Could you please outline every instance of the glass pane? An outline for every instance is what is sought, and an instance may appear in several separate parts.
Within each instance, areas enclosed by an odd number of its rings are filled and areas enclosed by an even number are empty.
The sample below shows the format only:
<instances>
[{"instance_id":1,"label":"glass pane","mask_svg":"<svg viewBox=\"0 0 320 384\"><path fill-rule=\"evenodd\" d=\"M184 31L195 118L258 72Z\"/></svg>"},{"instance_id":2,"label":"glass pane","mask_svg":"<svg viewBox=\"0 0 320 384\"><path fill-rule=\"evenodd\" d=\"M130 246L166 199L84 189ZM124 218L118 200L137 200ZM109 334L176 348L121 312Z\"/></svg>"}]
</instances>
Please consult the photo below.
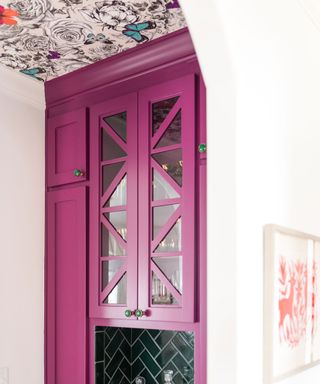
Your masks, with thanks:
<instances>
[{"instance_id":1,"label":"glass pane","mask_svg":"<svg viewBox=\"0 0 320 384\"><path fill-rule=\"evenodd\" d=\"M108 207L121 206L126 205L127 197L127 175L125 175L121 180L120 182L105 205L104 206L104 207Z\"/></svg>"},{"instance_id":2,"label":"glass pane","mask_svg":"<svg viewBox=\"0 0 320 384\"><path fill-rule=\"evenodd\" d=\"M153 240L157 236L159 232L162 228L168 221L169 219L179 206L179 204L173 204L175 205L162 206L153 208Z\"/></svg>"},{"instance_id":3,"label":"glass pane","mask_svg":"<svg viewBox=\"0 0 320 384\"><path fill-rule=\"evenodd\" d=\"M107 297L104 301L105 304L126 304L127 300L127 278L126 273L125 273L114 288Z\"/></svg>"},{"instance_id":4,"label":"glass pane","mask_svg":"<svg viewBox=\"0 0 320 384\"><path fill-rule=\"evenodd\" d=\"M181 149L177 149L175 150L162 152L157 154L151 155L169 175L176 181L178 185L182 186L182 176L183 168L182 155L182 151Z\"/></svg>"},{"instance_id":5,"label":"glass pane","mask_svg":"<svg viewBox=\"0 0 320 384\"><path fill-rule=\"evenodd\" d=\"M154 168L153 173L153 200L162 200L166 199L179 198L180 196L170 185Z\"/></svg>"},{"instance_id":6,"label":"glass pane","mask_svg":"<svg viewBox=\"0 0 320 384\"><path fill-rule=\"evenodd\" d=\"M127 116L126 112L122 112L108 117L106 117L103 119L118 135L125 143L127 138L126 125Z\"/></svg>"},{"instance_id":7,"label":"glass pane","mask_svg":"<svg viewBox=\"0 0 320 384\"><path fill-rule=\"evenodd\" d=\"M109 187L111 183L114 179L122 167L124 163L125 162L118 162L120 163L116 163L112 164L103 166L102 175L102 195L104 194Z\"/></svg>"},{"instance_id":8,"label":"glass pane","mask_svg":"<svg viewBox=\"0 0 320 384\"><path fill-rule=\"evenodd\" d=\"M116 273L123 264L123 260L108 260L110 261L106 261L102 262L102 290L106 287L115 275Z\"/></svg>"},{"instance_id":9,"label":"glass pane","mask_svg":"<svg viewBox=\"0 0 320 384\"><path fill-rule=\"evenodd\" d=\"M166 130L162 137L156 146L156 148L158 148L181 143L181 110L179 110L179 111L172 122L170 124Z\"/></svg>"},{"instance_id":10,"label":"glass pane","mask_svg":"<svg viewBox=\"0 0 320 384\"><path fill-rule=\"evenodd\" d=\"M152 107L152 129L153 135L155 134L160 127L162 123L165 119L179 98L179 96L164 100L162 100L153 104Z\"/></svg>"},{"instance_id":11,"label":"glass pane","mask_svg":"<svg viewBox=\"0 0 320 384\"><path fill-rule=\"evenodd\" d=\"M121 245L117 242L115 238L102 223L101 226L101 256L125 256L125 251Z\"/></svg>"},{"instance_id":12,"label":"glass pane","mask_svg":"<svg viewBox=\"0 0 320 384\"><path fill-rule=\"evenodd\" d=\"M105 129L102 129L102 141L101 143L102 161L111 160L116 158L123 157L127 155L124 151L110 136L106 131Z\"/></svg>"},{"instance_id":13,"label":"glass pane","mask_svg":"<svg viewBox=\"0 0 320 384\"><path fill-rule=\"evenodd\" d=\"M180 256L175 256L173 257L154 257L153 260L155 263L176 289L181 293L182 293L182 257Z\"/></svg>"},{"instance_id":14,"label":"glass pane","mask_svg":"<svg viewBox=\"0 0 320 384\"><path fill-rule=\"evenodd\" d=\"M161 282L154 272L152 272L152 304L157 305L177 305L178 303L171 293L167 290L166 286Z\"/></svg>"},{"instance_id":15,"label":"glass pane","mask_svg":"<svg viewBox=\"0 0 320 384\"><path fill-rule=\"evenodd\" d=\"M109 221L124 240L128 239L127 238L127 212L125 211L120 211L116 212L110 212L104 213L104 215Z\"/></svg>"},{"instance_id":16,"label":"glass pane","mask_svg":"<svg viewBox=\"0 0 320 384\"><path fill-rule=\"evenodd\" d=\"M165 252L180 252L181 250L181 218L179 218L175 224L158 246L155 251L156 253Z\"/></svg>"}]
</instances>

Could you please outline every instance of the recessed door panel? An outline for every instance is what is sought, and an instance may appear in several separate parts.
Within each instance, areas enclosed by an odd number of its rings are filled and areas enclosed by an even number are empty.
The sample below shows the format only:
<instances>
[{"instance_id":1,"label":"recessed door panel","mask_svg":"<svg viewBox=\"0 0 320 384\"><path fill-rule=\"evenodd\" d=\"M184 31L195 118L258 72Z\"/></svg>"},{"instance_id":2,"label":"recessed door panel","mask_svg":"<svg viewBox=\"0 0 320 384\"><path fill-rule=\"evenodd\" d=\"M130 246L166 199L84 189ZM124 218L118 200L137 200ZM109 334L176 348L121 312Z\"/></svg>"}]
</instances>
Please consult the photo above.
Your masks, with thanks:
<instances>
[{"instance_id":1,"label":"recessed door panel","mask_svg":"<svg viewBox=\"0 0 320 384\"><path fill-rule=\"evenodd\" d=\"M87 148L86 137L87 133L86 120L86 109L81 109L60 115L48 118L47 131L48 144L47 148L48 158L47 164L48 172L48 186L55 186L87 180Z\"/></svg>"},{"instance_id":2,"label":"recessed door panel","mask_svg":"<svg viewBox=\"0 0 320 384\"><path fill-rule=\"evenodd\" d=\"M47 247L48 251L47 258L47 323L46 343L48 367L47 366L47 384L86 384L86 378L86 253L86 188L74 188L72 189L48 193L48 221L47 226L48 240Z\"/></svg>"}]
</instances>

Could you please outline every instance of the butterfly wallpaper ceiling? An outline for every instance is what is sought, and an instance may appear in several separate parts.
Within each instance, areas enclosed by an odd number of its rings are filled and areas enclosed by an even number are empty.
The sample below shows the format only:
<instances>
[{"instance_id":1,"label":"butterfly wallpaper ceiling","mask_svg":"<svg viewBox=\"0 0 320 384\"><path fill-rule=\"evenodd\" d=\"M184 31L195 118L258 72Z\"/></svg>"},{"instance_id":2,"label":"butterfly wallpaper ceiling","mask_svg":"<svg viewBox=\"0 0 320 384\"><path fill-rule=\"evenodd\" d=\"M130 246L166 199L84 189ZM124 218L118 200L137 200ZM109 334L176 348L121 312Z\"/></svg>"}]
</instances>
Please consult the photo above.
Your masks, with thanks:
<instances>
[{"instance_id":1,"label":"butterfly wallpaper ceiling","mask_svg":"<svg viewBox=\"0 0 320 384\"><path fill-rule=\"evenodd\" d=\"M147 41L152 40L185 27L186 23L181 9L177 0L129 0L124 1L114 0L97 1L89 0L14 0L0 1L0 63L39 80L45 81L62 75L121 52Z\"/></svg>"}]
</instances>

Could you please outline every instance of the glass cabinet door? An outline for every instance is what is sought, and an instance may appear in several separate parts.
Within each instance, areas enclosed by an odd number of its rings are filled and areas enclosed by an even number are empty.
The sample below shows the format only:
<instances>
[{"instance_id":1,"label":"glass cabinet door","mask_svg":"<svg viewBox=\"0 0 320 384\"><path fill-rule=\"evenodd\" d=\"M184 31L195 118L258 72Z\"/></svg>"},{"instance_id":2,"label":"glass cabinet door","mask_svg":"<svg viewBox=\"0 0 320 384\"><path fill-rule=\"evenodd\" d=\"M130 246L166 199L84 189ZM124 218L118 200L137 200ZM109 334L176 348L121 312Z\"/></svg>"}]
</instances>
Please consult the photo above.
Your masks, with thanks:
<instances>
[{"instance_id":1,"label":"glass cabinet door","mask_svg":"<svg viewBox=\"0 0 320 384\"><path fill-rule=\"evenodd\" d=\"M92 242L90 255L92 276L91 281L91 315L100 317L121 318L127 318L128 310L133 312L137 307L137 101L136 94L131 94L123 97L107 101L92 108L91 113L92 144L91 149L91 178L92 182L91 207Z\"/></svg>"},{"instance_id":2,"label":"glass cabinet door","mask_svg":"<svg viewBox=\"0 0 320 384\"><path fill-rule=\"evenodd\" d=\"M139 182L138 186L139 206L139 306L144 319L170 321L194 321L195 253L195 150L195 77L192 75L143 90L139 94Z\"/></svg>"}]
</instances>

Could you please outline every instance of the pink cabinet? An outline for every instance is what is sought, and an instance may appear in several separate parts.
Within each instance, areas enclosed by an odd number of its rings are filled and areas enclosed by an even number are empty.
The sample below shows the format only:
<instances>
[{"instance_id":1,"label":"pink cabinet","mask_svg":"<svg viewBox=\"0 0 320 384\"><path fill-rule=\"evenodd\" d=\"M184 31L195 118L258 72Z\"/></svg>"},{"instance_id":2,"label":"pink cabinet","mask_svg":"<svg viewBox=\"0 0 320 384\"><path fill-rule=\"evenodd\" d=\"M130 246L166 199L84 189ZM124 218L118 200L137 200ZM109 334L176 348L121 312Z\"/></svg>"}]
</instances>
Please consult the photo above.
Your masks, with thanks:
<instances>
[{"instance_id":1,"label":"pink cabinet","mask_svg":"<svg viewBox=\"0 0 320 384\"><path fill-rule=\"evenodd\" d=\"M49 118L47 122L47 144L48 148L47 167L47 182L49 187L82 181L87 178L87 135L86 108L77 110Z\"/></svg>"},{"instance_id":2,"label":"pink cabinet","mask_svg":"<svg viewBox=\"0 0 320 384\"><path fill-rule=\"evenodd\" d=\"M190 75L96 105L90 109L91 153L91 176L90 213L91 217L90 274L90 315L94 317L119 318L172 321L193 322L195 314L195 157L196 150L195 121L195 75Z\"/></svg>"},{"instance_id":3,"label":"pink cabinet","mask_svg":"<svg viewBox=\"0 0 320 384\"><path fill-rule=\"evenodd\" d=\"M47 229L46 290L46 384L86 384L86 261L86 191L85 187L56 191L47 193Z\"/></svg>"}]
</instances>

